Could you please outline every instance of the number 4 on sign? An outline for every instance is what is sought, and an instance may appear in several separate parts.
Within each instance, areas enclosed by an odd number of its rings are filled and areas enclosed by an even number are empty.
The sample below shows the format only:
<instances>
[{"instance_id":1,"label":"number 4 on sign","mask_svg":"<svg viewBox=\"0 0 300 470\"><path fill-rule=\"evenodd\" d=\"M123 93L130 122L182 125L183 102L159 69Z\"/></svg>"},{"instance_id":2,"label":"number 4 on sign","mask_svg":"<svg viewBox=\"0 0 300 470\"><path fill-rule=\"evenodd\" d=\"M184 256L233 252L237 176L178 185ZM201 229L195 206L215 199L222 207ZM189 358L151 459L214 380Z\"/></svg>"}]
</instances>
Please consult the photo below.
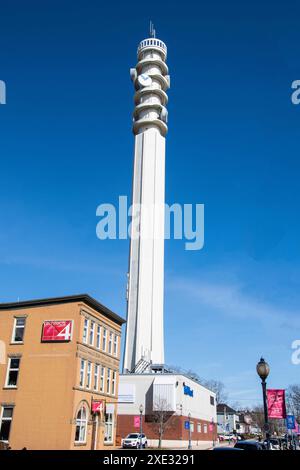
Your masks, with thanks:
<instances>
[{"instance_id":1,"label":"number 4 on sign","mask_svg":"<svg viewBox=\"0 0 300 470\"><path fill-rule=\"evenodd\" d=\"M57 334L57 338L58 337L62 338L67 341L71 340L71 323L70 323L66 325L64 329Z\"/></svg>"}]
</instances>

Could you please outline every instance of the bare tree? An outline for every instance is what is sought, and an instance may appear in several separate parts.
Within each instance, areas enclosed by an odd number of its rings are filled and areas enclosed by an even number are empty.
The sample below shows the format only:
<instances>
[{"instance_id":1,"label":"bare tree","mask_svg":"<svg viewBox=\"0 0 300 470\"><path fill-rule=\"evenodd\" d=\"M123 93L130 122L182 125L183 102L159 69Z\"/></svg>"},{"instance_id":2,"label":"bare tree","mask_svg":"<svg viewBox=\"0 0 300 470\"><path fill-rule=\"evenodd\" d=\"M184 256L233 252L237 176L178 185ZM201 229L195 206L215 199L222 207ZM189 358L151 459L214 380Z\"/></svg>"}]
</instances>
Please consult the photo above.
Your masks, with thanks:
<instances>
[{"instance_id":1,"label":"bare tree","mask_svg":"<svg viewBox=\"0 0 300 470\"><path fill-rule=\"evenodd\" d=\"M241 404L237 401L231 402L230 400L229 402L229 406L233 409L238 412L239 411L243 411L242 408Z\"/></svg>"},{"instance_id":2,"label":"bare tree","mask_svg":"<svg viewBox=\"0 0 300 470\"><path fill-rule=\"evenodd\" d=\"M264 410L263 406L256 406L251 412L250 414L254 424L263 431L265 426ZM275 434L278 435L283 433L285 429L285 423L283 419L275 419L273 418L269 420L269 430L271 434Z\"/></svg>"},{"instance_id":3,"label":"bare tree","mask_svg":"<svg viewBox=\"0 0 300 470\"><path fill-rule=\"evenodd\" d=\"M289 413L293 414L296 418L299 423L300 421L300 385L292 385L288 388L286 397L287 399L287 408Z\"/></svg>"},{"instance_id":4,"label":"bare tree","mask_svg":"<svg viewBox=\"0 0 300 470\"><path fill-rule=\"evenodd\" d=\"M204 382L204 385L211 390L216 394L216 403L218 404L222 403L226 403L228 396L226 392L225 391L225 386L221 381L215 380L209 380Z\"/></svg>"},{"instance_id":5,"label":"bare tree","mask_svg":"<svg viewBox=\"0 0 300 470\"><path fill-rule=\"evenodd\" d=\"M160 398L155 402L153 409L153 413L151 419L154 424L154 431L158 436L158 448L161 448L163 437L167 429L169 429L175 426L175 424L172 419L173 412L170 408L166 399Z\"/></svg>"},{"instance_id":6,"label":"bare tree","mask_svg":"<svg viewBox=\"0 0 300 470\"><path fill-rule=\"evenodd\" d=\"M180 374L188 376L193 379L202 384L204 384L205 381L200 377L198 373L191 369L186 370L179 366L175 365L171 365L171 366L167 367L174 373Z\"/></svg>"},{"instance_id":7,"label":"bare tree","mask_svg":"<svg viewBox=\"0 0 300 470\"><path fill-rule=\"evenodd\" d=\"M253 408L253 409L250 413L254 425L255 424L259 429L263 430L264 428L265 423L264 414L264 408L261 406L257 406Z\"/></svg>"}]
</instances>

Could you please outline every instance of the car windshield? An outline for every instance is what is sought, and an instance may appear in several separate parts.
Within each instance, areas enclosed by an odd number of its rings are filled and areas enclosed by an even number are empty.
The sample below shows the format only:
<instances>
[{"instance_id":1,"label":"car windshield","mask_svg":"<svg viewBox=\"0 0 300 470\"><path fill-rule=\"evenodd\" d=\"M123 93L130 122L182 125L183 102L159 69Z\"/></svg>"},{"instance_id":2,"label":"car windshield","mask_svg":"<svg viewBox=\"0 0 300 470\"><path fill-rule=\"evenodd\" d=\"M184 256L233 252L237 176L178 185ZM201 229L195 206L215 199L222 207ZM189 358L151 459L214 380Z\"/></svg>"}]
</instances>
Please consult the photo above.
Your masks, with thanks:
<instances>
[{"instance_id":1,"label":"car windshield","mask_svg":"<svg viewBox=\"0 0 300 470\"><path fill-rule=\"evenodd\" d=\"M139 434L130 434L126 437L129 439L134 439L139 438Z\"/></svg>"}]
</instances>

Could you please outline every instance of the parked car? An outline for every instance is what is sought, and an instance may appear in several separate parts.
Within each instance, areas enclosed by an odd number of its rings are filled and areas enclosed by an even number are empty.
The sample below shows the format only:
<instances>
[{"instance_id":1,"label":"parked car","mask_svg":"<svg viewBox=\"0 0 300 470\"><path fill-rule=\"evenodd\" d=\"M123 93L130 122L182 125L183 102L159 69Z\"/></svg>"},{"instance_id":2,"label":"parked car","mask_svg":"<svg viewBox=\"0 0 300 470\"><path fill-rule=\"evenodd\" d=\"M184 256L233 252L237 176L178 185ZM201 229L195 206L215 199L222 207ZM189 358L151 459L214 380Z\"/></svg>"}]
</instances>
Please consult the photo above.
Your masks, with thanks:
<instances>
[{"instance_id":1,"label":"parked car","mask_svg":"<svg viewBox=\"0 0 300 470\"><path fill-rule=\"evenodd\" d=\"M147 447L147 439L145 435L144 434L134 433L130 433L123 439L122 440L122 448L139 448L140 446L141 440L142 442L142 447L145 448Z\"/></svg>"},{"instance_id":2,"label":"parked car","mask_svg":"<svg viewBox=\"0 0 300 470\"><path fill-rule=\"evenodd\" d=\"M260 442L253 440L246 440L242 441L238 441L235 445L234 448L238 448L247 451L253 451L266 450L266 448L264 444Z\"/></svg>"},{"instance_id":3,"label":"parked car","mask_svg":"<svg viewBox=\"0 0 300 470\"><path fill-rule=\"evenodd\" d=\"M279 439L275 438L271 438L270 441L270 450L280 450L280 448L281 448ZM264 441L264 443L267 447L267 441Z\"/></svg>"},{"instance_id":4,"label":"parked car","mask_svg":"<svg viewBox=\"0 0 300 470\"><path fill-rule=\"evenodd\" d=\"M233 434L225 434L227 435L223 434L225 435L219 435L219 440L220 442L227 441L233 441L237 439L237 437Z\"/></svg>"},{"instance_id":5,"label":"parked car","mask_svg":"<svg viewBox=\"0 0 300 470\"><path fill-rule=\"evenodd\" d=\"M215 447L214 446L213 451L241 451L244 450L239 448L227 446L223 446L221 447Z\"/></svg>"}]
</instances>

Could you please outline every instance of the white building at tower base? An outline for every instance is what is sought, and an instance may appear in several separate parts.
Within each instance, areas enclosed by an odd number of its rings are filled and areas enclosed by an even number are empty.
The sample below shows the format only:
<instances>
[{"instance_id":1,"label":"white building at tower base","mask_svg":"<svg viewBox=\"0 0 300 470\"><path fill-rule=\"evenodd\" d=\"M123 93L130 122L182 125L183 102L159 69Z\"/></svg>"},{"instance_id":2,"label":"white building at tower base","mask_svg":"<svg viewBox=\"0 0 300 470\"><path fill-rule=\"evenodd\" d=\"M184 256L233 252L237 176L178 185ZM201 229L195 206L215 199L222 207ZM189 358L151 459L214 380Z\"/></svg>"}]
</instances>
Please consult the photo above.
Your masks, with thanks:
<instances>
[{"instance_id":1,"label":"white building at tower base","mask_svg":"<svg viewBox=\"0 0 300 470\"><path fill-rule=\"evenodd\" d=\"M135 427L136 417L140 416L140 406L143 406L142 423L143 433L147 436L149 446L158 447L158 432L157 419L162 410L167 411L168 419L163 439L163 447L174 448L182 447L187 449L189 438L188 422L190 427L192 445L201 448L210 448L217 439L217 427L216 394L198 382L185 375L172 373L126 374L120 375L118 402L117 441L121 442L129 433L140 431Z\"/></svg>"}]
</instances>

